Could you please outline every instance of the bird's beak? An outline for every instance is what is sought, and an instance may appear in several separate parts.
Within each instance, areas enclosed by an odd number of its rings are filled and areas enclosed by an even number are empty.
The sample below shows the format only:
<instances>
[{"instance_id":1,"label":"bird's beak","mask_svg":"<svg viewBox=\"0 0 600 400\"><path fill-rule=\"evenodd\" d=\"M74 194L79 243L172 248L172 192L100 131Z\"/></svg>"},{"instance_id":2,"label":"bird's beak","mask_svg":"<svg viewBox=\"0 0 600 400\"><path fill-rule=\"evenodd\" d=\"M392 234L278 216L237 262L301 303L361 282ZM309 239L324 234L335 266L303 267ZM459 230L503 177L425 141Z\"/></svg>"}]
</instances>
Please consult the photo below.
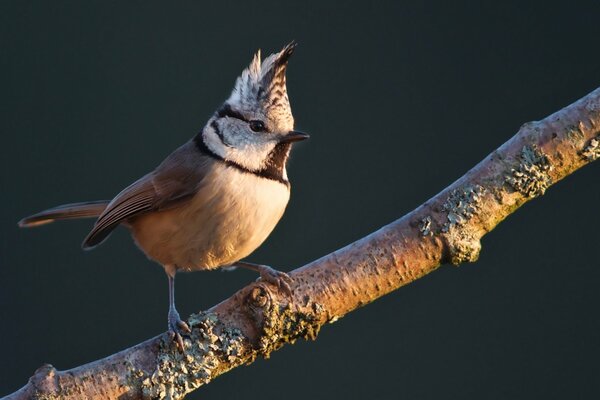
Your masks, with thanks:
<instances>
[{"instance_id":1,"label":"bird's beak","mask_svg":"<svg viewBox=\"0 0 600 400\"><path fill-rule=\"evenodd\" d=\"M304 140L309 138L310 136L307 134L303 132L297 131L289 131L287 134L280 139L280 143L290 143Z\"/></svg>"}]
</instances>

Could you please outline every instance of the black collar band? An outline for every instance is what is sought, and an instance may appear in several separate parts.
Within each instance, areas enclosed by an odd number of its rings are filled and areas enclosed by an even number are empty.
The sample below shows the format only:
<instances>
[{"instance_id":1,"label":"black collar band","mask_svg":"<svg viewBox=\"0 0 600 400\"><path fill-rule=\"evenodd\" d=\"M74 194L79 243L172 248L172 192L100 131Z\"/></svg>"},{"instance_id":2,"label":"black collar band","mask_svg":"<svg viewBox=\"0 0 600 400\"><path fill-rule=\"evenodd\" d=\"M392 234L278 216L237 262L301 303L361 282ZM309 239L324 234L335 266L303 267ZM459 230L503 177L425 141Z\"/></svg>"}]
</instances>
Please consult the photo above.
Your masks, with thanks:
<instances>
[{"instance_id":1,"label":"black collar band","mask_svg":"<svg viewBox=\"0 0 600 400\"><path fill-rule=\"evenodd\" d=\"M235 162L225 159L211 150L204 141L202 136L202 132L199 132L193 139L195 145L199 152L225 164L225 165L236 169L242 172L254 175L263 178L279 182L289 187L290 185L289 181L283 177L283 165L279 168L276 169L272 168L267 168L256 171L251 170ZM286 152L290 150L287 147Z\"/></svg>"}]
</instances>

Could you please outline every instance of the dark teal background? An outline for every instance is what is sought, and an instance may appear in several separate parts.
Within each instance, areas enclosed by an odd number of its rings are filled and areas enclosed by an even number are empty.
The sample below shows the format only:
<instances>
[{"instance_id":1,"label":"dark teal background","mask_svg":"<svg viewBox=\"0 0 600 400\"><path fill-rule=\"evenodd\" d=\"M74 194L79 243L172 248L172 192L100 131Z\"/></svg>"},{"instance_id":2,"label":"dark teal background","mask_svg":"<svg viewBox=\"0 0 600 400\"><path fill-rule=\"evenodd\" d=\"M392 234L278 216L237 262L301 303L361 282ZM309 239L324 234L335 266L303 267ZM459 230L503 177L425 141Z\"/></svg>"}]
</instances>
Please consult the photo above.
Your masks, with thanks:
<instances>
[{"instance_id":1,"label":"dark teal background","mask_svg":"<svg viewBox=\"0 0 600 400\"><path fill-rule=\"evenodd\" d=\"M295 147L289 171L294 191L286 215L268 241L250 258L288 271L334 250L407 213L448 185L514 134L522 123L543 118L600 86L600 6L598 2L418 2L336 3L320 2L162 2L33 2L5 1L0 4L0 173L1 179L0 250L0 396L18 389L43 362L63 370L100 358L159 334L166 328L167 281L162 269L145 258L122 229L94 252L82 252L79 246L93 222L58 223L33 230L19 230L15 222L31 212L66 202L108 198L159 163L170 152L200 130L211 113L228 96L235 79L259 47L269 54L293 39L300 43L288 70L289 93L298 128L311 133L312 139ZM448 266L324 328L316 342L289 346L250 367L236 369L194 393L189 399L388 399L529 399L600 398L599 246L600 234L600 163L594 163L551 188L544 197L530 202L484 238L480 261L457 268ZM178 277L177 301L183 315L212 306L255 278L249 271L192 273Z\"/></svg>"}]
</instances>

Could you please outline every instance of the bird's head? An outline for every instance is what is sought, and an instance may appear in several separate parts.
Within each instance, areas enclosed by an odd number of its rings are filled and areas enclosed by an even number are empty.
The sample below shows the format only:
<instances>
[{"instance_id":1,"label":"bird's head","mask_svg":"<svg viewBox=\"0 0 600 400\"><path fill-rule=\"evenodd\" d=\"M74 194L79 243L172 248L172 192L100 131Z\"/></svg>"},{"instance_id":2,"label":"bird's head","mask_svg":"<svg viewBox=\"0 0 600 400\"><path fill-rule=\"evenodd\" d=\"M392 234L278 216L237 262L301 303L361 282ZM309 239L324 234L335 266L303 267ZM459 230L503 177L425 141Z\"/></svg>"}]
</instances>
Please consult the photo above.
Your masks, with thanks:
<instances>
[{"instance_id":1,"label":"bird's head","mask_svg":"<svg viewBox=\"0 0 600 400\"><path fill-rule=\"evenodd\" d=\"M285 165L292 142L307 139L308 135L294 130L294 121L287 93L286 82L286 70L289 59L297 45L293 42L283 48L280 52L273 54L262 61L260 51L256 53L250 64L238 78L230 96L209 120L203 132L204 142L209 149L222 158L240 165L252 171L259 171L269 168L280 168L285 175Z\"/></svg>"}]
</instances>

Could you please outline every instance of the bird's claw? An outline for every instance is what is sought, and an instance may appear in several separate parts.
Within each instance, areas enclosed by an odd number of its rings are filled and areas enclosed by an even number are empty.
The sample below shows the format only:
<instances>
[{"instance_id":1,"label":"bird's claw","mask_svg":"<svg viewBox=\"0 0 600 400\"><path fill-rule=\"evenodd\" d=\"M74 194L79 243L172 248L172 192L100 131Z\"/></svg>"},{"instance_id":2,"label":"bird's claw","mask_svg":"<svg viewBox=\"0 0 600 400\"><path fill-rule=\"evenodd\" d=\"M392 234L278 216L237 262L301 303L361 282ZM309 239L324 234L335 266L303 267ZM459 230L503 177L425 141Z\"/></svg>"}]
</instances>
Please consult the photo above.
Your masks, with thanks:
<instances>
[{"instance_id":1,"label":"bird's claw","mask_svg":"<svg viewBox=\"0 0 600 400\"><path fill-rule=\"evenodd\" d=\"M184 343L183 339L182 334L188 334L192 332L189 326L185 321L181 320L177 311L174 310L169 312L168 321L169 319L169 329L168 333L171 340L176 343L180 351L183 352L184 350Z\"/></svg>"},{"instance_id":2,"label":"bird's claw","mask_svg":"<svg viewBox=\"0 0 600 400\"><path fill-rule=\"evenodd\" d=\"M184 346L183 339L180 333L174 330L170 329L169 328L168 334L171 342L174 342L177 346L177 347L180 352L183 352Z\"/></svg>"},{"instance_id":3,"label":"bird's claw","mask_svg":"<svg viewBox=\"0 0 600 400\"><path fill-rule=\"evenodd\" d=\"M276 270L268 266L264 265L260 265L258 269L261 279L269 283L273 284L284 291L291 297L293 292L291 286L293 282L293 278L289 275L287 273Z\"/></svg>"},{"instance_id":4,"label":"bird's claw","mask_svg":"<svg viewBox=\"0 0 600 400\"><path fill-rule=\"evenodd\" d=\"M178 328L188 334L191 333L191 330L189 326L186 322L182 320L178 320L177 323Z\"/></svg>"}]
</instances>

